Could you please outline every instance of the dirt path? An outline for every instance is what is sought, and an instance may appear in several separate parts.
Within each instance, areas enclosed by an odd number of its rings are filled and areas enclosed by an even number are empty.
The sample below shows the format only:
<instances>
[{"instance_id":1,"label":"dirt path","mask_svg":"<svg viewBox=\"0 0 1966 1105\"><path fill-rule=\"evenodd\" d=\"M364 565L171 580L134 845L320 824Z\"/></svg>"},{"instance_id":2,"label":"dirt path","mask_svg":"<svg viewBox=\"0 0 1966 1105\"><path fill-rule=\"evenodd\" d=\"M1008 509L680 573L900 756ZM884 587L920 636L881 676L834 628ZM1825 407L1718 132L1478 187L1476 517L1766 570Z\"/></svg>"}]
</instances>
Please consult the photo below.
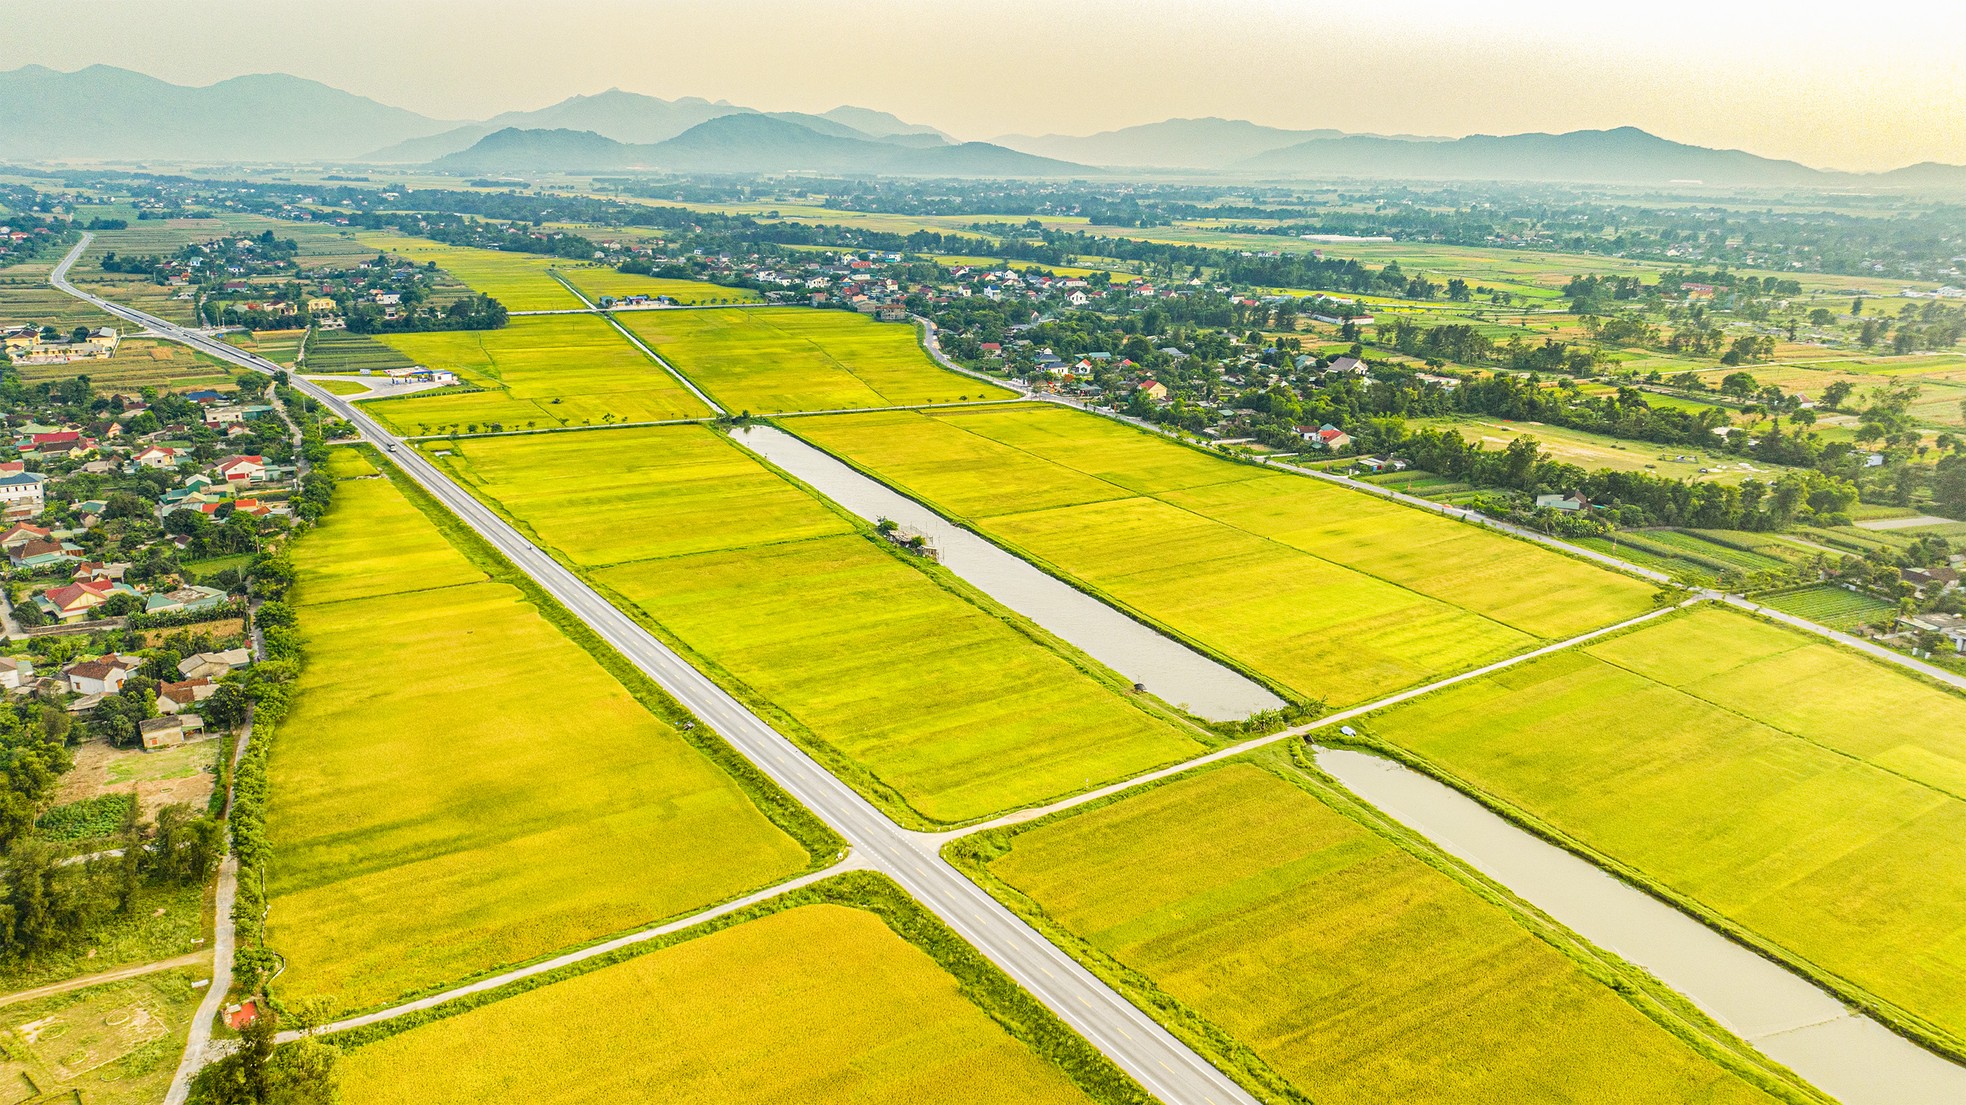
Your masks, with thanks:
<instances>
[{"instance_id":1,"label":"dirt path","mask_svg":"<svg viewBox=\"0 0 1966 1105\"><path fill-rule=\"evenodd\" d=\"M0 994L0 1007L34 1000L44 997L101 984L119 981L161 971L184 967L201 966L209 962L211 954L209 950L188 953L172 958L77 978L7 994Z\"/></svg>"}]
</instances>

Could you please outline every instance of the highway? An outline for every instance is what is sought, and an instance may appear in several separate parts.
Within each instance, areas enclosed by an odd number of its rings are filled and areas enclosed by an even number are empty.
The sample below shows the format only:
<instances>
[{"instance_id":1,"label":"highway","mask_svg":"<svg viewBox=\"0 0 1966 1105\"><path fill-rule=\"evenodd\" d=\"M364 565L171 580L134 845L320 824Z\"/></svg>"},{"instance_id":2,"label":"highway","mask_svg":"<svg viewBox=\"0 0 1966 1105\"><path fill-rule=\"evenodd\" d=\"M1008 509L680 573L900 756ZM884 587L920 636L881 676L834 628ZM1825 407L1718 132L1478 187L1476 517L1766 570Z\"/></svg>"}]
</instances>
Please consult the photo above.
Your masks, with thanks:
<instances>
[{"instance_id":1,"label":"highway","mask_svg":"<svg viewBox=\"0 0 1966 1105\"><path fill-rule=\"evenodd\" d=\"M940 858L937 837L913 833L899 826L621 612L355 406L296 376L293 384L347 420L395 464L645 673L847 840L858 863L889 876L1157 1098L1169 1105L1253 1105L1256 1099ZM234 365L265 373L284 371L282 366L246 353L210 335L140 312L76 288L66 276L94 236L87 234L50 274L53 286L130 323Z\"/></svg>"}]
</instances>

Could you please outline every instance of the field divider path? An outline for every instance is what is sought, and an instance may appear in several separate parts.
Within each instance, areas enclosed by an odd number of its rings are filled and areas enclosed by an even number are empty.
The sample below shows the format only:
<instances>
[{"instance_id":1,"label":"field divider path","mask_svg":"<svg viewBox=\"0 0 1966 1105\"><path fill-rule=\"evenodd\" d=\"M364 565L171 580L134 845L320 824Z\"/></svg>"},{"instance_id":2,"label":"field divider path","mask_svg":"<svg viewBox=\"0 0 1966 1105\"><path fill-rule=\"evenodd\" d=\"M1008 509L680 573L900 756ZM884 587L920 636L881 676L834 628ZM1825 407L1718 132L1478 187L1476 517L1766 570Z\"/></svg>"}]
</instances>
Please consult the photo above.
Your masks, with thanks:
<instances>
[{"instance_id":1,"label":"field divider path","mask_svg":"<svg viewBox=\"0 0 1966 1105\"><path fill-rule=\"evenodd\" d=\"M1147 785L1281 742L1301 737L1437 691L1632 628L1710 599L1697 595L1682 602L1429 683L1407 689L1366 704L1348 708L1299 725L1230 745L1197 757L1040 806L1030 807L984 822L943 831L919 834L940 844L979 832L1028 822Z\"/></svg>"},{"instance_id":2,"label":"field divider path","mask_svg":"<svg viewBox=\"0 0 1966 1105\"><path fill-rule=\"evenodd\" d=\"M6 994L0 996L0 1008L53 995L182 967L202 966L211 953L205 949L165 959L86 976L82 976Z\"/></svg>"},{"instance_id":3,"label":"field divider path","mask_svg":"<svg viewBox=\"0 0 1966 1105\"><path fill-rule=\"evenodd\" d=\"M549 271L549 275L589 307L589 312L597 315L639 351L666 372L718 416L728 415L728 411L705 393L637 336L613 317L612 312L600 310L586 295L555 271Z\"/></svg>"},{"instance_id":4,"label":"field divider path","mask_svg":"<svg viewBox=\"0 0 1966 1105\"><path fill-rule=\"evenodd\" d=\"M936 851L936 839L906 831L525 537L355 406L303 380L297 385L381 449L387 458L605 641L836 831L869 869L885 874L1159 1100L1170 1105L1257 1105L1255 1097L945 861ZM234 365L263 373L283 371L282 367L202 334L77 289L65 279L66 268L94 236L88 235L50 279L58 288L130 322L156 328L161 335ZM185 1063L194 1072L203 1052L187 1052Z\"/></svg>"},{"instance_id":5,"label":"field divider path","mask_svg":"<svg viewBox=\"0 0 1966 1105\"><path fill-rule=\"evenodd\" d=\"M868 869L850 850L843 859L829 866L765 888L748 895L672 921L597 943L580 949L395 1006L340 1020L310 1031L292 1030L279 1033L276 1040L284 1043L310 1035L328 1035L383 1022L554 971L716 919L848 871Z\"/></svg>"}]
</instances>

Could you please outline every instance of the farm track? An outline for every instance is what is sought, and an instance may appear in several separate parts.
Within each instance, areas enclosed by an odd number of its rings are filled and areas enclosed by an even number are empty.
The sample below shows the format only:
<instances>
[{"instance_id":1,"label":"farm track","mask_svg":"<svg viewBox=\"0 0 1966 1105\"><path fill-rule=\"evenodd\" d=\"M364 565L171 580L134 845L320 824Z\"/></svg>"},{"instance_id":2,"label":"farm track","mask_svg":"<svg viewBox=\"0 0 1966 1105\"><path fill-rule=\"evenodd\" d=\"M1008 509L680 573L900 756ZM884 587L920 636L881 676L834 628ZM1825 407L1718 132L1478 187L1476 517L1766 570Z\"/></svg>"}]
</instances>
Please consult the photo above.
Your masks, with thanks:
<instances>
[{"instance_id":1,"label":"farm track","mask_svg":"<svg viewBox=\"0 0 1966 1105\"><path fill-rule=\"evenodd\" d=\"M1763 615L1965 690L1966 678L1736 596L1703 590L1682 602L1266 736L1260 737L1087 793L970 827L935 834L903 830L496 516L417 453L344 400L296 378L297 385L355 426L363 439L381 446L388 458L603 638L849 841L848 862L760 892L751 898L332 1027L347 1028L400 1016L449 1000L555 969L691 925L850 867L881 872L894 880L1163 1102L1254 1102L1253 1097L943 860L940 846L969 832L1032 820L1275 743L1311 734L1370 712L1630 628L1694 603L1716 601ZM1279 463L1266 465L1330 482L1530 540L1653 582L1670 583L1664 574L1477 514L1351 479ZM280 371L278 366L190 330L77 290L64 277L91 239L87 236L50 276L55 286L161 336L258 372ZM637 347L680 380L682 375L616 323ZM943 363L930 329L923 344Z\"/></svg>"}]
</instances>

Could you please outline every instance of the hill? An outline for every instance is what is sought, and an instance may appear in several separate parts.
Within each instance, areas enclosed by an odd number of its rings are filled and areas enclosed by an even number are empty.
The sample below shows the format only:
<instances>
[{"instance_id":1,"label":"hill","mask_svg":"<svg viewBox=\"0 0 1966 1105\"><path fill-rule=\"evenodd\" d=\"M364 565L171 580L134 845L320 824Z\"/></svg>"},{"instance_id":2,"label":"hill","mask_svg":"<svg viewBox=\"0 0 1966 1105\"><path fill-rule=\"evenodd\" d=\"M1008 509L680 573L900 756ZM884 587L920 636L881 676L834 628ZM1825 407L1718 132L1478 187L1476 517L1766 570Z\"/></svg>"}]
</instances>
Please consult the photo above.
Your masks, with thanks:
<instances>
[{"instance_id":1,"label":"hill","mask_svg":"<svg viewBox=\"0 0 1966 1105\"><path fill-rule=\"evenodd\" d=\"M1054 135L1035 136L1011 135L996 140L1004 146L1033 154L1098 165L1149 168L1224 168L1255 156L1312 139L1340 137L1345 133L1337 130L1285 130L1244 121L1213 118L1173 119L1084 136Z\"/></svg>"},{"instance_id":2,"label":"hill","mask_svg":"<svg viewBox=\"0 0 1966 1105\"><path fill-rule=\"evenodd\" d=\"M131 71L98 64L69 74L33 65L0 74L0 156L21 159L72 160L291 160L353 157L382 145L442 132L455 126L309 80L281 74L242 76L202 87L176 85Z\"/></svg>"},{"instance_id":3,"label":"hill","mask_svg":"<svg viewBox=\"0 0 1966 1105\"><path fill-rule=\"evenodd\" d=\"M610 170L639 167L679 172L734 173L793 171L995 176L1057 176L1084 172L1083 167L1026 154L982 142L925 147L820 132L790 119L755 113L737 113L708 120L671 139L654 144L625 144L591 132L507 128L486 136L466 150L436 160L435 168L465 172L572 170Z\"/></svg>"},{"instance_id":4,"label":"hill","mask_svg":"<svg viewBox=\"0 0 1966 1105\"><path fill-rule=\"evenodd\" d=\"M1683 181L1735 185L1820 185L1840 178L1793 162L1765 158L1737 150L1718 150L1670 141L1630 126L1611 130L1587 130L1556 134L1478 135L1452 140L1402 140L1358 135L1310 140L1244 159L1238 169L1270 176L1519 180L1607 183L1660 183Z\"/></svg>"}]
</instances>

